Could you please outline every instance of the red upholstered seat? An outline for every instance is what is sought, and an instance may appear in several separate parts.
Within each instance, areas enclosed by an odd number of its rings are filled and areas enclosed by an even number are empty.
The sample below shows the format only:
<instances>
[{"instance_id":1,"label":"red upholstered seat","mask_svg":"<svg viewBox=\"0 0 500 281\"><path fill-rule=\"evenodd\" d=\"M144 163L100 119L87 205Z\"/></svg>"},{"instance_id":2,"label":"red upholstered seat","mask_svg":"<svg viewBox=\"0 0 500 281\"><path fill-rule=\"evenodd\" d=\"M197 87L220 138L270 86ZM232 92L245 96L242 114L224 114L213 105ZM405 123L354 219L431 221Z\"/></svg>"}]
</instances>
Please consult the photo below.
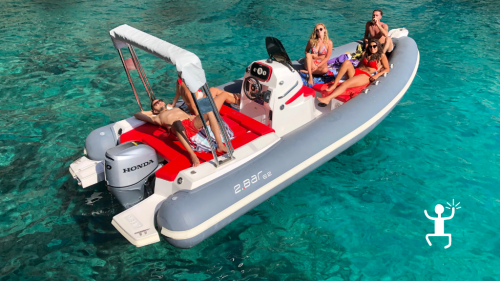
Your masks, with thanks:
<instances>
[{"instance_id":1,"label":"red upholstered seat","mask_svg":"<svg viewBox=\"0 0 500 281\"><path fill-rule=\"evenodd\" d=\"M192 166L189 155L180 142L174 137L169 135L166 129L156 125L148 124L144 124L121 135L120 139L121 143L132 141L140 141L149 145L154 148L161 157L169 162L156 172L157 177L170 181L174 181L179 172ZM232 130L235 137L231 142L234 149L238 148L256 139L260 136L273 132L273 129L241 113L226 106L223 106L220 111L220 115ZM214 159L210 152L195 153L202 163Z\"/></svg>"},{"instance_id":2,"label":"red upholstered seat","mask_svg":"<svg viewBox=\"0 0 500 281\"><path fill-rule=\"evenodd\" d=\"M347 89L344 93L336 97L336 99L343 102L347 102L349 100L362 92L369 84L366 85ZM313 86L313 89L321 93L324 98L330 94L325 91L325 90L335 82L330 82L328 83L317 84ZM340 85L341 83L337 84Z\"/></svg>"}]
</instances>

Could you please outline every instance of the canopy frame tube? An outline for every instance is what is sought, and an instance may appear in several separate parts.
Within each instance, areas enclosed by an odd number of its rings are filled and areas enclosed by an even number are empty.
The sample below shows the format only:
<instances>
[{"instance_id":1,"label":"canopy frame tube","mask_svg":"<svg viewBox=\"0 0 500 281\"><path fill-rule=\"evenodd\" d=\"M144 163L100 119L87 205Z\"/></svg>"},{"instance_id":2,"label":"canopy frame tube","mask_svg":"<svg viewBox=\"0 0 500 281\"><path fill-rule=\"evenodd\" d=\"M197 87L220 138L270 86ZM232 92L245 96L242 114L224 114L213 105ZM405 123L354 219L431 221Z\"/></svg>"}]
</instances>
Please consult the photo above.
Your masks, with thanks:
<instances>
[{"instance_id":1,"label":"canopy frame tube","mask_svg":"<svg viewBox=\"0 0 500 281\"><path fill-rule=\"evenodd\" d=\"M217 121L225 143L227 147L229 156L229 159L234 159L233 152L234 154L234 150L233 148L227 132L224 125L223 126L223 121L218 110L217 109L216 105L210 90L207 83L205 83L201 89L204 94L206 95L210 102L211 103L214 114Z\"/></svg>"},{"instance_id":2,"label":"canopy frame tube","mask_svg":"<svg viewBox=\"0 0 500 281\"><path fill-rule=\"evenodd\" d=\"M226 162L235 159L234 154L234 150L223 122L212 95L206 82L205 73L198 57L194 54L158 38L143 32L127 25L122 25L110 31L110 35L114 45L118 51L131 86L141 111L144 109L141 104L129 72L132 68L127 67L127 63L124 59L121 50L123 48L128 48L131 55L131 59L145 88L151 102L156 99L145 73L134 50L134 46L139 48L162 59L176 67L178 75L186 85L192 95L194 103L199 113L203 128L207 134L207 137L214 160L215 166L217 167ZM222 161L218 160L216 150L213 144L208 130L208 126L199 105L195 94L198 89L202 91L210 103L211 109L214 115L227 148L228 158Z\"/></svg>"},{"instance_id":3,"label":"canopy frame tube","mask_svg":"<svg viewBox=\"0 0 500 281\"><path fill-rule=\"evenodd\" d=\"M127 44L130 53L135 66L138 73L147 93L149 97L151 102L156 99L152 89L147 78L145 73L132 45L128 44Z\"/></svg>"},{"instance_id":4,"label":"canopy frame tube","mask_svg":"<svg viewBox=\"0 0 500 281\"><path fill-rule=\"evenodd\" d=\"M137 102L139 106L141 111L143 111L143 108L141 104L140 100L138 96L132 80L127 66L122 54L121 49L117 49L118 52L124 68L128 79L135 96Z\"/></svg>"}]
</instances>

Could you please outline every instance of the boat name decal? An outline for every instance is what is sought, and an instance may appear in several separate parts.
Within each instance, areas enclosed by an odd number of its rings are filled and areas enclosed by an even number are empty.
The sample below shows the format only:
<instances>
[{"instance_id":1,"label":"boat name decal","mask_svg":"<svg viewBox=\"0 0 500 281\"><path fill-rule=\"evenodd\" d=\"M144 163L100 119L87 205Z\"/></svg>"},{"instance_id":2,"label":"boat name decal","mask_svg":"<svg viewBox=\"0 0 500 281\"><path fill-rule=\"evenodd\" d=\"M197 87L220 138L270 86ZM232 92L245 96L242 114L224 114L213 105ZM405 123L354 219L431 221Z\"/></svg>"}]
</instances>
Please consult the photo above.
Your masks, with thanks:
<instances>
[{"instance_id":1,"label":"boat name decal","mask_svg":"<svg viewBox=\"0 0 500 281\"><path fill-rule=\"evenodd\" d=\"M155 162L152 160L147 161L149 162L145 162L139 165L134 166L129 168L123 169L123 173L134 171L140 169L149 165Z\"/></svg>"},{"instance_id":2,"label":"boat name decal","mask_svg":"<svg viewBox=\"0 0 500 281\"><path fill-rule=\"evenodd\" d=\"M266 179L272 176L272 175L271 171L268 172L261 175L262 171L260 171L255 175L253 175L248 179L243 180L243 186L240 184L238 184L234 186L234 190L235 194L236 194L242 191L247 188L252 184L254 184L258 181L264 179Z\"/></svg>"}]
</instances>

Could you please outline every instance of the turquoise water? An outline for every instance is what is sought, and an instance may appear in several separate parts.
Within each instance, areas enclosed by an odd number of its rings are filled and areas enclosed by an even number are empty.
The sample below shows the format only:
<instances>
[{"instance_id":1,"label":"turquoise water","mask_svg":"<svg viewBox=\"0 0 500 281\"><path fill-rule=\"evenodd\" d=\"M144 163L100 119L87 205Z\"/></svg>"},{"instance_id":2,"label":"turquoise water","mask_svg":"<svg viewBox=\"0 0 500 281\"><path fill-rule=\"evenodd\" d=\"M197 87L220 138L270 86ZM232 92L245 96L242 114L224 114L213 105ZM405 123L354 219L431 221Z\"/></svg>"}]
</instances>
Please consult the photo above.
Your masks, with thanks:
<instances>
[{"instance_id":1,"label":"turquoise water","mask_svg":"<svg viewBox=\"0 0 500 281\"><path fill-rule=\"evenodd\" d=\"M498 159L500 155L500 79L498 48L500 41L500 7L496 1L431 0L417 2L400 0L388 1L248 1L11 1L0 3L0 23L2 39L0 52L0 280L76 280L401 280L500 280L500 196ZM336 47L363 36L363 22L370 19L371 10L384 8L384 20L391 28L406 27L419 46L421 59L417 76L404 98L389 116L365 138L341 154L229 225L193 249L178 250L164 241L142 248L133 247L110 224L112 216L123 210L102 185L82 190L68 174L69 164L82 155L85 137L92 129L126 118L138 110L119 59L107 32L120 24L126 23L194 52L201 58L210 85L217 85L242 76L248 63L265 57L264 36L274 36L281 39L292 60L302 56L306 41L315 23L324 22ZM147 55L139 55L157 96L173 98L175 74L172 67ZM445 232L453 234L452 246L445 250L446 238L432 238L432 248L425 242L425 235L434 231L434 224L424 216L424 209L434 216L434 205L461 202L454 218L445 222Z\"/></svg>"}]
</instances>

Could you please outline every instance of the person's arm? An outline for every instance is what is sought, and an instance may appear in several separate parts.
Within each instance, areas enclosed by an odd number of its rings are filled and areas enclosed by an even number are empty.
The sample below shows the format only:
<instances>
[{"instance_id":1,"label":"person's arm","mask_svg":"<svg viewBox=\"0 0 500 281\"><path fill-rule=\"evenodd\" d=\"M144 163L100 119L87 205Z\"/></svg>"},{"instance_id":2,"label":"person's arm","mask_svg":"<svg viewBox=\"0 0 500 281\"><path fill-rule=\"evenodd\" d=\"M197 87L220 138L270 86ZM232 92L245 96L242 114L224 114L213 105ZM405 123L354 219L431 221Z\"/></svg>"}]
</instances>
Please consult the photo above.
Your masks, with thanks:
<instances>
[{"instance_id":1,"label":"person's arm","mask_svg":"<svg viewBox=\"0 0 500 281\"><path fill-rule=\"evenodd\" d=\"M377 73L377 74L370 77L370 82L372 82L379 78L379 77L385 73L389 73L390 69L387 57L384 53L381 58L382 66L383 66L382 70Z\"/></svg>"},{"instance_id":2,"label":"person's arm","mask_svg":"<svg viewBox=\"0 0 500 281\"><path fill-rule=\"evenodd\" d=\"M181 87L179 83L176 83L176 93L173 100L171 104L167 104L167 108L169 106L173 108L176 104L178 100L179 100Z\"/></svg>"},{"instance_id":3,"label":"person's arm","mask_svg":"<svg viewBox=\"0 0 500 281\"><path fill-rule=\"evenodd\" d=\"M305 49L305 54L308 54L310 51L312 46L311 44L311 40L308 40L308 42Z\"/></svg>"},{"instance_id":4,"label":"person's arm","mask_svg":"<svg viewBox=\"0 0 500 281\"><path fill-rule=\"evenodd\" d=\"M183 83L182 82L180 91L182 91L182 96L184 100L188 105L189 109L193 115L197 115L199 114L195 105L193 98L193 96L190 91L187 87L185 83Z\"/></svg>"},{"instance_id":5,"label":"person's arm","mask_svg":"<svg viewBox=\"0 0 500 281\"><path fill-rule=\"evenodd\" d=\"M388 25L384 24L381 24L377 19L375 23L376 25L379 29L382 34L387 37L388 35Z\"/></svg>"},{"instance_id":6,"label":"person's arm","mask_svg":"<svg viewBox=\"0 0 500 281\"><path fill-rule=\"evenodd\" d=\"M331 40L329 40L328 44L327 53L325 57L317 66L317 68L319 68L323 67L327 63L330 58L332 52L333 46L333 44Z\"/></svg>"},{"instance_id":7,"label":"person's arm","mask_svg":"<svg viewBox=\"0 0 500 281\"><path fill-rule=\"evenodd\" d=\"M139 120L144 121L149 123L158 125L155 117L151 116L153 115L152 111L142 111L134 114L134 117Z\"/></svg>"},{"instance_id":8,"label":"person's arm","mask_svg":"<svg viewBox=\"0 0 500 281\"><path fill-rule=\"evenodd\" d=\"M370 35L369 32L370 21L366 23L365 26L365 32L363 40L365 43L366 44L368 42L369 36Z\"/></svg>"}]
</instances>

